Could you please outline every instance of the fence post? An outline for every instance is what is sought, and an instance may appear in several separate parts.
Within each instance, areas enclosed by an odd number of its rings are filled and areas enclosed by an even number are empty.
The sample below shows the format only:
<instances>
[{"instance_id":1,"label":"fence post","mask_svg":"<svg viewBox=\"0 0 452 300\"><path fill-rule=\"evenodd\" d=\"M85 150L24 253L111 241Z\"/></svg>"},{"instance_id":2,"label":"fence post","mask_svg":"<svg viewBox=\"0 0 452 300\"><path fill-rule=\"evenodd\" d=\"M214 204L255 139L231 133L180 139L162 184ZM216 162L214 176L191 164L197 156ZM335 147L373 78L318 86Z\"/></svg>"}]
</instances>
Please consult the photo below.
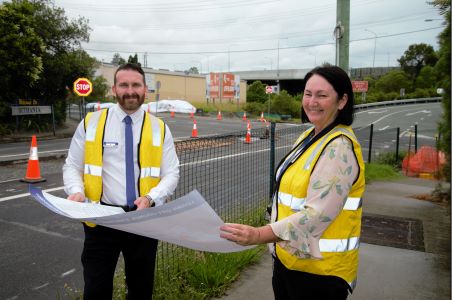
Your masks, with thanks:
<instances>
[{"instance_id":1,"label":"fence post","mask_svg":"<svg viewBox=\"0 0 452 300\"><path fill-rule=\"evenodd\" d=\"M418 127L416 123L415 125L415 139L414 141L415 153L417 153L418 144L417 140L418 132Z\"/></svg>"},{"instance_id":2,"label":"fence post","mask_svg":"<svg viewBox=\"0 0 452 300\"><path fill-rule=\"evenodd\" d=\"M269 194L269 199L271 199L273 195L274 192L273 179L275 164L275 130L276 124L275 122L271 122L270 131L270 176L269 187L270 185Z\"/></svg>"},{"instance_id":3,"label":"fence post","mask_svg":"<svg viewBox=\"0 0 452 300\"><path fill-rule=\"evenodd\" d=\"M366 162L370 163L371 161L372 146L373 134L373 122L370 126L370 131L369 144L368 157L368 161Z\"/></svg>"},{"instance_id":4,"label":"fence post","mask_svg":"<svg viewBox=\"0 0 452 300\"><path fill-rule=\"evenodd\" d=\"M399 156L399 139L400 131L400 127L397 127L396 132L396 148L395 159L395 163L397 164Z\"/></svg>"}]
</instances>

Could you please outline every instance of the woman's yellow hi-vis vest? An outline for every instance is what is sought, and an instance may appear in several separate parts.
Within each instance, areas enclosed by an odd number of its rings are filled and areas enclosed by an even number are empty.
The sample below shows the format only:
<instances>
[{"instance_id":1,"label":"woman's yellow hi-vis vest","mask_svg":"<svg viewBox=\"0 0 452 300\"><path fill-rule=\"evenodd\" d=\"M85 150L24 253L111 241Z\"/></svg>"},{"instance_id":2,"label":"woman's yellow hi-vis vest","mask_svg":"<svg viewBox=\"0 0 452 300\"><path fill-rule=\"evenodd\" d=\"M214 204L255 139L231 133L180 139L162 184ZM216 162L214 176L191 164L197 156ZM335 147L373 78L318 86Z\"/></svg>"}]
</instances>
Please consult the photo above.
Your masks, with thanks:
<instances>
[{"instance_id":1,"label":"woman's yellow hi-vis vest","mask_svg":"<svg viewBox=\"0 0 452 300\"><path fill-rule=\"evenodd\" d=\"M319 246L323 259L303 259L295 256L284 250L277 243L275 251L278 258L288 269L295 270L321 275L330 275L343 278L353 290L356 284L358 265L358 251L361 227L362 203L361 198L365 190L364 164L360 146L350 126L339 125L311 145L285 172L281 179L277 197L277 221L285 218L303 208L306 199L310 176L320 155L330 141L341 135L347 136L353 142L353 149L360 169L356 180L353 184L346 200L342 211L324 232L319 241ZM308 136L310 130L301 135L298 142Z\"/></svg>"},{"instance_id":2,"label":"woman's yellow hi-vis vest","mask_svg":"<svg viewBox=\"0 0 452 300\"><path fill-rule=\"evenodd\" d=\"M140 170L138 190L140 197L148 194L150 190L160 182L160 169L164 137L164 131L165 125L161 120L149 114L144 113L141 135L138 152L138 162ZM108 113L108 109L87 114L85 121L85 153L84 182L85 196L93 202L99 202L102 195L102 176L103 154L103 137Z\"/></svg>"}]
</instances>

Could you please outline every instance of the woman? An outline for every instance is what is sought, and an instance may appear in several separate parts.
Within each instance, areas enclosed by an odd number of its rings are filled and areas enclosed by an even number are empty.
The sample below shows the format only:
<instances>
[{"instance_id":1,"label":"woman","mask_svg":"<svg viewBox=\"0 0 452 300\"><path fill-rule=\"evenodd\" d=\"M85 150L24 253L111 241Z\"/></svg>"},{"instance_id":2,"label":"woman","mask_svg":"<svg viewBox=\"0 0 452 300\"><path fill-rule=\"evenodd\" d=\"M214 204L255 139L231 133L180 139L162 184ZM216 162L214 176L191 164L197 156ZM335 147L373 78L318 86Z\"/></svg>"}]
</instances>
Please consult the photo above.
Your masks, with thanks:
<instances>
[{"instance_id":1,"label":"woman","mask_svg":"<svg viewBox=\"0 0 452 300\"><path fill-rule=\"evenodd\" d=\"M305 80L306 84L302 101L302 121L308 121L315 126L301 135L293 148L281 162L276 171L276 191L273 199L272 220L271 224L257 228L240 224L226 224L222 226L220 236L242 245L252 245L266 243L274 243L271 248L274 259L273 277L272 281L275 299L346 299L349 291L353 291L357 276L359 239L361 226L361 197L364 191L364 166L360 146L352 130L354 97L350 80L346 73L336 66L315 68L306 75Z\"/></svg>"}]
</instances>

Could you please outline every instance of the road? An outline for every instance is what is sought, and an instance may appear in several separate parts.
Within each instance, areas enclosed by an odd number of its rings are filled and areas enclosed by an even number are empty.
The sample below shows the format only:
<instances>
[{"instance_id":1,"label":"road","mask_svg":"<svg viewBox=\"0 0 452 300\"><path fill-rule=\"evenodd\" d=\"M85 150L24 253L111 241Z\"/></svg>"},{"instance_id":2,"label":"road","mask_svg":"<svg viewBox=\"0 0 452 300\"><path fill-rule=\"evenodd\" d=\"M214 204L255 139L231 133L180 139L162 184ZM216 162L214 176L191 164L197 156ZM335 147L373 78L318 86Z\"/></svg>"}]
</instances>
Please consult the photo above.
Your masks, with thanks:
<instances>
[{"instance_id":1,"label":"road","mask_svg":"<svg viewBox=\"0 0 452 300\"><path fill-rule=\"evenodd\" d=\"M17 180L25 175L26 164L0 166L0 233L2 237L0 264L1 268L0 277L1 284L0 299L65 299L75 289L81 289L83 285L80 258L83 240L83 234L81 225L54 214L42 207L27 195L27 185ZM248 199L268 196L268 183L262 184L269 176L268 161L269 153L268 148L260 146L269 140L257 140L249 146L230 149L226 147L214 152L219 156L192 164L194 154L200 158L210 155L208 148L189 151L181 156L181 172L185 175L181 178L179 190L186 191L196 186L221 216L228 216L238 209L246 209ZM417 123L419 128L419 143L434 141L437 121L442 111L439 103L382 108L357 113L354 128L363 145L369 132L368 125L373 122L375 134L380 142L373 143L384 149L389 145L393 146L395 138L394 131L388 130L388 126L392 128L399 126L403 147L407 147L407 131ZM39 185L56 196L65 197L62 187L61 169L63 159L40 162L42 176L48 180ZM245 130L244 122L238 119L218 121L213 118L198 118L198 129L200 136ZM189 139L193 122L188 118L165 119L177 140ZM6 159L12 155L29 157L29 143L0 144L0 158ZM39 143L40 156L52 152L65 153L71 140L64 140L43 141ZM277 157L281 158L295 138L294 134L277 151ZM253 122L253 129L263 125L259 122ZM223 199L235 199L234 206ZM238 174L233 172L237 170L247 170ZM260 164L250 158L256 156ZM291 125L278 125L289 129Z\"/></svg>"}]
</instances>

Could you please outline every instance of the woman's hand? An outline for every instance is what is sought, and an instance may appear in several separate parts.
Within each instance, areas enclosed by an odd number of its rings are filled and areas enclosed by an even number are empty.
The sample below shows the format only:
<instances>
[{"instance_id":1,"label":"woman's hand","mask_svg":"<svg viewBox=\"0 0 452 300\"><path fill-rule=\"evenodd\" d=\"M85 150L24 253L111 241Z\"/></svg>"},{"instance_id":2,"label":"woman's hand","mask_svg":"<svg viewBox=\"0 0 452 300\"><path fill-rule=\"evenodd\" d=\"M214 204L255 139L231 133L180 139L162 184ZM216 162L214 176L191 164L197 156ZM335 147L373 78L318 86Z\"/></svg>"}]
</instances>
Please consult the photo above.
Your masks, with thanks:
<instances>
[{"instance_id":1,"label":"woman's hand","mask_svg":"<svg viewBox=\"0 0 452 300\"><path fill-rule=\"evenodd\" d=\"M256 245L262 243L260 240L260 228L256 228L248 225L229 223L227 223L220 227L221 232L219 236L228 240L244 246L251 245Z\"/></svg>"}]
</instances>

